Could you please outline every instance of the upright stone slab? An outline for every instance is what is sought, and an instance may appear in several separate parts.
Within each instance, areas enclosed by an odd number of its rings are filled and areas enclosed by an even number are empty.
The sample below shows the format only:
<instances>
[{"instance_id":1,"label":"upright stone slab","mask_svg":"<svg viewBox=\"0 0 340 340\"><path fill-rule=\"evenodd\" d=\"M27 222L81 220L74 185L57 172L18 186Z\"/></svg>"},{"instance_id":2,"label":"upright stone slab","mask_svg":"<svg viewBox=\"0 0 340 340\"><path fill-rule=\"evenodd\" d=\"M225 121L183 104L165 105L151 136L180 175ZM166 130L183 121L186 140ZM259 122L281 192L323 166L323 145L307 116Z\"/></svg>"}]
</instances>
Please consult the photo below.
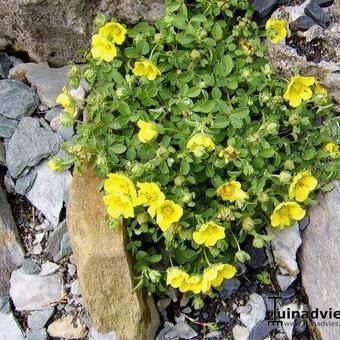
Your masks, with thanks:
<instances>
[{"instance_id":1,"label":"upright stone slab","mask_svg":"<svg viewBox=\"0 0 340 340\"><path fill-rule=\"evenodd\" d=\"M314 207L310 211L310 224L303 233L303 242L300 261L300 265L303 285L308 296L309 304L313 310L317 308L321 311L327 311L331 308L334 311L340 311L340 271L339 271L340 257L340 181L337 181L335 189L330 193L318 195L319 205ZM339 327L326 326L319 327L323 340L339 339ZM338 319L320 319L316 321L336 322Z\"/></svg>"},{"instance_id":2,"label":"upright stone slab","mask_svg":"<svg viewBox=\"0 0 340 340\"><path fill-rule=\"evenodd\" d=\"M9 286L10 276L11 272L16 269L20 266L23 260L24 254L20 244L18 240L18 236L15 223L5 194L0 184L0 298L8 295L9 290Z\"/></svg>"},{"instance_id":3,"label":"upright stone slab","mask_svg":"<svg viewBox=\"0 0 340 340\"><path fill-rule=\"evenodd\" d=\"M97 188L100 180L93 175L92 171L87 169L81 174L75 174L69 196L69 205L67 211L67 223L73 250L77 264L78 275L85 305L89 313L95 328L101 333L108 333L115 330L118 340L153 340L159 324L159 317L153 299L145 295L133 293L133 276L130 256L125 248L126 240L123 227L118 231L113 231L108 228L106 217L106 209L103 203L102 195Z\"/></svg>"}]
</instances>

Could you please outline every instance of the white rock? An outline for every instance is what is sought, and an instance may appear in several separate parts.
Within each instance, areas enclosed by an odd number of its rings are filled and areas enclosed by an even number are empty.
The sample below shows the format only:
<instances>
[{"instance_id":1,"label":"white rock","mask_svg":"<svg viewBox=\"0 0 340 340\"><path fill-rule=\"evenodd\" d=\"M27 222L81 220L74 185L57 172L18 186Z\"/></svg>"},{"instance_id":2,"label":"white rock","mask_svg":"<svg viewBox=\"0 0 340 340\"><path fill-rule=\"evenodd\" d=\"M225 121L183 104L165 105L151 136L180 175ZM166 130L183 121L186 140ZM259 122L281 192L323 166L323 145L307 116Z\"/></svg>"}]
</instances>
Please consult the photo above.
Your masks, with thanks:
<instances>
[{"instance_id":1,"label":"white rock","mask_svg":"<svg viewBox=\"0 0 340 340\"><path fill-rule=\"evenodd\" d=\"M86 337L87 333L86 327L82 324L79 318L71 315L67 315L66 317L57 320L53 322L49 325L47 330L49 335L52 337L70 339L82 339Z\"/></svg>"},{"instance_id":2,"label":"white rock","mask_svg":"<svg viewBox=\"0 0 340 340\"><path fill-rule=\"evenodd\" d=\"M34 246L32 250L32 253L36 255L40 255L42 252L42 247L40 243L35 245Z\"/></svg>"},{"instance_id":3,"label":"white rock","mask_svg":"<svg viewBox=\"0 0 340 340\"><path fill-rule=\"evenodd\" d=\"M3 340L23 340L24 338L23 332L17 323L12 313L7 314L0 312L0 339Z\"/></svg>"},{"instance_id":4,"label":"white rock","mask_svg":"<svg viewBox=\"0 0 340 340\"><path fill-rule=\"evenodd\" d=\"M264 320L266 315L266 308L264 300L261 295L260 295L256 293L252 293L245 307L247 308L240 310L240 319L243 324L247 327L250 332L254 326L260 321Z\"/></svg>"},{"instance_id":5,"label":"white rock","mask_svg":"<svg viewBox=\"0 0 340 340\"><path fill-rule=\"evenodd\" d=\"M17 270L12 273L10 283L10 295L17 310L20 311L40 310L50 303L60 298L65 294L62 276L58 274L48 275L50 276L28 275L19 270Z\"/></svg>"},{"instance_id":6,"label":"white rock","mask_svg":"<svg viewBox=\"0 0 340 340\"><path fill-rule=\"evenodd\" d=\"M282 307L279 309L279 313L285 313L286 315L286 317L279 320L283 322L283 324L282 326L289 340L291 340L293 336L294 322L295 319L289 318L287 316L287 311L291 311L289 312L291 313L295 311L299 311L302 312L303 307L299 308L299 307L296 303L292 303Z\"/></svg>"},{"instance_id":7,"label":"white rock","mask_svg":"<svg viewBox=\"0 0 340 340\"><path fill-rule=\"evenodd\" d=\"M75 296L81 296L81 290L80 285L78 280L76 280L72 282L71 287L71 293Z\"/></svg>"},{"instance_id":8,"label":"white rock","mask_svg":"<svg viewBox=\"0 0 340 340\"><path fill-rule=\"evenodd\" d=\"M295 281L297 277L296 276L282 275L276 275L276 278L279 285L281 289L281 291L283 291L287 290L290 285Z\"/></svg>"},{"instance_id":9,"label":"white rock","mask_svg":"<svg viewBox=\"0 0 340 340\"><path fill-rule=\"evenodd\" d=\"M273 252L274 260L281 270L283 274L287 273L292 276L298 275L299 271L298 265L296 261L296 253L302 242L299 227L297 221L293 226L285 228L281 231L274 230L273 228L267 228L268 235L275 234L277 237L272 240L271 243Z\"/></svg>"},{"instance_id":10,"label":"white rock","mask_svg":"<svg viewBox=\"0 0 340 340\"><path fill-rule=\"evenodd\" d=\"M91 328L89 334L88 333L89 339L90 340L115 340L117 339L116 335L117 334L113 331L109 333L103 334L98 332L93 328Z\"/></svg>"},{"instance_id":11,"label":"white rock","mask_svg":"<svg viewBox=\"0 0 340 340\"><path fill-rule=\"evenodd\" d=\"M53 274L60 268L60 266L52 262L47 261L41 265L41 270L39 274L39 276L45 276Z\"/></svg>"},{"instance_id":12,"label":"white rock","mask_svg":"<svg viewBox=\"0 0 340 340\"><path fill-rule=\"evenodd\" d=\"M63 206L64 199L67 198L69 188L73 177L69 171L65 171L61 173L52 171L48 166L48 162L46 160L34 168L37 173L36 179L30 191L26 195L33 205L43 213L53 226L58 225L60 212Z\"/></svg>"},{"instance_id":13,"label":"white rock","mask_svg":"<svg viewBox=\"0 0 340 340\"><path fill-rule=\"evenodd\" d=\"M239 325L235 325L232 330L233 339L236 340L248 340L249 334L250 334L249 330L245 327Z\"/></svg>"}]
</instances>

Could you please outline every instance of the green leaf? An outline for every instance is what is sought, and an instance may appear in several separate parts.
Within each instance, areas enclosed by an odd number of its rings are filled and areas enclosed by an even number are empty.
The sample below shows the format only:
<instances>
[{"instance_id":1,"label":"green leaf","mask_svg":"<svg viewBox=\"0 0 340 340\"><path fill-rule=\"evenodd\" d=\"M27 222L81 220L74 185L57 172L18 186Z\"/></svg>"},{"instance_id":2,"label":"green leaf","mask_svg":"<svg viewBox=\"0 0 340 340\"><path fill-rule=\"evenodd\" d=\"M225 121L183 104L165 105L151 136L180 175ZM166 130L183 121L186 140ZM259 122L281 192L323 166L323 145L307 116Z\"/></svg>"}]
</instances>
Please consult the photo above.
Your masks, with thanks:
<instances>
[{"instance_id":1,"label":"green leaf","mask_svg":"<svg viewBox=\"0 0 340 340\"><path fill-rule=\"evenodd\" d=\"M196 104L194 108L194 111L199 112L205 113L209 113L213 111L215 107L216 104L215 101L211 100L209 101L201 101Z\"/></svg>"},{"instance_id":2,"label":"green leaf","mask_svg":"<svg viewBox=\"0 0 340 340\"><path fill-rule=\"evenodd\" d=\"M119 105L118 110L120 114L128 116L126 115L129 115L131 113L129 105L124 101L122 101Z\"/></svg>"},{"instance_id":3,"label":"green leaf","mask_svg":"<svg viewBox=\"0 0 340 340\"><path fill-rule=\"evenodd\" d=\"M190 89L186 92L186 96L192 98L199 96L199 95L201 92L201 88L197 87L191 87L193 88L188 88Z\"/></svg>"},{"instance_id":4,"label":"green leaf","mask_svg":"<svg viewBox=\"0 0 340 340\"><path fill-rule=\"evenodd\" d=\"M125 47L124 54L127 56L125 57L132 58L136 58L140 57L140 54L137 49L136 49L132 47L127 47L126 49Z\"/></svg>"},{"instance_id":5,"label":"green leaf","mask_svg":"<svg viewBox=\"0 0 340 340\"><path fill-rule=\"evenodd\" d=\"M274 149L272 148L264 148L266 149L262 149L259 154L260 154L261 157L266 158L271 158L275 153Z\"/></svg>"},{"instance_id":6,"label":"green leaf","mask_svg":"<svg viewBox=\"0 0 340 340\"><path fill-rule=\"evenodd\" d=\"M148 261L152 263L156 263L160 261L162 259L162 255L160 254L155 254L157 255L153 255L148 257Z\"/></svg>"},{"instance_id":7,"label":"green leaf","mask_svg":"<svg viewBox=\"0 0 340 340\"><path fill-rule=\"evenodd\" d=\"M223 56L221 61L223 70L223 76L228 76L231 72L233 68L233 61L230 55L225 55L227 56Z\"/></svg>"},{"instance_id":8,"label":"green leaf","mask_svg":"<svg viewBox=\"0 0 340 340\"><path fill-rule=\"evenodd\" d=\"M121 154L125 152L126 150L126 146L123 144L114 144L110 147L110 151L111 151L117 154Z\"/></svg>"},{"instance_id":9,"label":"green leaf","mask_svg":"<svg viewBox=\"0 0 340 340\"><path fill-rule=\"evenodd\" d=\"M190 171L190 165L186 159L182 159L181 162L180 167L180 171L182 175L187 175Z\"/></svg>"}]
</instances>

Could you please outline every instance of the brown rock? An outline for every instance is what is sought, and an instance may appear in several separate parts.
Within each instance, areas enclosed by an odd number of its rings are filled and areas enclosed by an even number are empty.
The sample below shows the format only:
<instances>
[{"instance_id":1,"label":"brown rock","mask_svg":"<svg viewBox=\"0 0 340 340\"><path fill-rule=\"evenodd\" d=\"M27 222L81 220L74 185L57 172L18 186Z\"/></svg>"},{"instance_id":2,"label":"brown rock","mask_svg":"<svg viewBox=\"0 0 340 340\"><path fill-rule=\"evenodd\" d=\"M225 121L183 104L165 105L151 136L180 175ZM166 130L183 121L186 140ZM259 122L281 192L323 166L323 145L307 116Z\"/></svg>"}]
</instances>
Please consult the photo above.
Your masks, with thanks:
<instances>
[{"instance_id":1,"label":"brown rock","mask_svg":"<svg viewBox=\"0 0 340 340\"><path fill-rule=\"evenodd\" d=\"M309 304L314 311L317 308L322 311L327 311L331 308L334 312L340 310L340 302L339 298L340 292L340 274L339 270L340 256L340 212L339 208L340 202L340 181L336 181L336 187L332 192L325 194L319 194L318 198L320 205L313 207L310 211L310 224L305 230L303 234L303 242L300 261L300 265L303 285L308 296ZM337 327L326 326L319 327L323 339L337 339L339 336L339 331ZM320 319L316 321L338 321L335 319Z\"/></svg>"},{"instance_id":2,"label":"brown rock","mask_svg":"<svg viewBox=\"0 0 340 340\"><path fill-rule=\"evenodd\" d=\"M101 180L94 176L91 170L86 169L81 175L75 174L69 196L69 205L67 211L67 221L72 247L77 264L78 275L85 305L89 313L95 328L101 333L108 333L114 330L120 340L148 340L154 339L155 333L159 325L159 317L152 298L140 293L133 293L133 275L130 256L125 247L126 239L123 226L117 231L109 230L107 223L107 216L101 193L97 189Z\"/></svg>"},{"instance_id":3,"label":"brown rock","mask_svg":"<svg viewBox=\"0 0 340 340\"><path fill-rule=\"evenodd\" d=\"M18 233L17 232L15 223L4 191L0 185L0 298L8 295L9 291L9 286L10 276L11 272L21 266L23 259L24 253L19 241Z\"/></svg>"},{"instance_id":4,"label":"brown rock","mask_svg":"<svg viewBox=\"0 0 340 340\"><path fill-rule=\"evenodd\" d=\"M0 0L0 46L13 45L15 49L27 51L30 57L37 62L47 62L55 66L61 66L67 64L69 60L79 59L79 50L88 48L92 31L94 17L100 10L112 17L133 22L137 21L141 18L152 21L162 16L163 12L163 0L56 0L52 1L38 0Z\"/></svg>"},{"instance_id":5,"label":"brown rock","mask_svg":"<svg viewBox=\"0 0 340 340\"><path fill-rule=\"evenodd\" d=\"M48 327L47 331L50 336L55 338L74 339L82 339L86 337L88 332L85 326L81 322L79 318L71 315L67 315L66 317L57 320L51 323Z\"/></svg>"}]
</instances>

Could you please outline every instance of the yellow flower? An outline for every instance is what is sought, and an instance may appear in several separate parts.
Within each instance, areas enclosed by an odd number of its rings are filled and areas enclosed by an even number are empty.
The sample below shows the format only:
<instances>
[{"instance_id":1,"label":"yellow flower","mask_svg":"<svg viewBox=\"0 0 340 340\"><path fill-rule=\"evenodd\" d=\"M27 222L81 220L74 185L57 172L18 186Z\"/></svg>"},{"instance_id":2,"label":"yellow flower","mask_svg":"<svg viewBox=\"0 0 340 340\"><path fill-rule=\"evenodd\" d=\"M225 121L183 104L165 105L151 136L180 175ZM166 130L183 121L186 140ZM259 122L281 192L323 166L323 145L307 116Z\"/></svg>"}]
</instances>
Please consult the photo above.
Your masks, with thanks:
<instances>
[{"instance_id":1,"label":"yellow flower","mask_svg":"<svg viewBox=\"0 0 340 340\"><path fill-rule=\"evenodd\" d=\"M141 205L148 206L148 212L152 218L153 217L154 217L156 213L157 208L163 203L165 199L165 195L162 192L159 187L156 183L150 182L152 183L137 183L137 187L139 188L138 195L136 202L136 205Z\"/></svg>"},{"instance_id":2,"label":"yellow flower","mask_svg":"<svg viewBox=\"0 0 340 340\"><path fill-rule=\"evenodd\" d=\"M122 193L119 193L115 194L109 194L103 197L104 202L108 207L107 206L107 211L110 216L115 219L119 218L121 216L126 217L124 218L134 217L134 205L131 199L131 197Z\"/></svg>"},{"instance_id":3,"label":"yellow flower","mask_svg":"<svg viewBox=\"0 0 340 340\"><path fill-rule=\"evenodd\" d=\"M70 96L66 87L64 87L61 92L56 99L56 102L57 104L62 106L66 112L72 115L74 115L76 112L76 105L74 99Z\"/></svg>"},{"instance_id":4,"label":"yellow flower","mask_svg":"<svg viewBox=\"0 0 340 340\"><path fill-rule=\"evenodd\" d=\"M222 239L225 238L225 229L221 226L212 221L209 221L201 226L197 232L196 230L193 234L193 238L196 243L200 245L203 244L208 247L213 246L217 243L217 241Z\"/></svg>"},{"instance_id":5,"label":"yellow flower","mask_svg":"<svg viewBox=\"0 0 340 340\"><path fill-rule=\"evenodd\" d=\"M271 218L271 225L274 227L278 227L282 228L286 226L290 226L294 220L298 221L304 218L306 212L298 203L294 202L283 202L278 205L274 210L270 218Z\"/></svg>"},{"instance_id":6,"label":"yellow flower","mask_svg":"<svg viewBox=\"0 0 340 340\"><path fill-rule=\"evenodd\" d=\"M91 51L93 58L98 59L102 59L107 62L111 62L117 55L117 50L113 42L111 42L106 38L99 34L95 34L92 38L92 46Z\"/></svg>"},{"instance_id":7,"label":"yellow flower","mask_svg":"<svg viewBox=\"0 0 340 340\"><path fill-rule=\"evenodd\" d=\"M58 157L53 157L55 158L51 158L48 163L49 168L53 171L62 171L63 169L63 164L62 160Z\"/></svg>"},{"instance_id":8,"label":"yellow flower","mask_svg":"<svg viewBox=\"0 0 340 340\"><path fill-rule=\"evenodd\" d=\"M116 22L109 22L99 29L99 35L106 38L109 42L112 42L119 45L123 43L124 42L127 31L125 27L120 24Z\"/></svg>"},{"instance_id":9,"label":"yellow flower","mask_svg":"<svg viewBox=\"0 0 340 340\"><path fill-rule=\"evenodd\" d=\"M157 212L157 216L156 221L159 226L164 233L173 223L174 223L179 221L183 214L183 210L181 206L177 204L170 200L166 200L158 207Z\"/></svg>"},{"instance_id":10,"label":"yellow flower","mask_svg":"<svg viewBox=\"0 0 340 340\"><path fill-rule=\"evenodd\" d=\"M287 30L286 25L287 27L287 22L286 20L271 18L266 23L266 29L267 35L269 39L273 44L277 44L284 39L287 35Z\"/></svg>"},{"instance_id":11,"label":"yellow flower","mask_svg":"<svg viewBox=\"0 0 340 340\"><path fill-rule=\"evenodd\" d=\"M318 99L319 99L323 102L327 102L328 97L328 93L326 88L321 85L320 83L316 82L315 87L315 93Z\"/></svg>"},{"instance_id":12,"label":"yellow flower","mask_svg":"<svg viewBox=\"0 0 340 340\"><path fill-rule=\"evenodd\" d=\"M339 145L335 144L337 143L331 142L327 142L329 143L326 143L323 149L326 152L331 153L335 153L339 152Z\"/></svg>"},{"instance_id":13,"label":"yellow flower","mask_svg":"<svg viewBox=\"0 0 340 340\"><path fill-rule=\"evenodd\" d=\"M179 288L182 284L183 282L189 278L189 275L183 270L177 267L172 267L167 270L167 277L166 284L169 285L170 285L175 288Z\"/></svg>"},{"instance_id":14,"label":"yellow flower","mask_svg":"<svg viewBox=\"0 0 340 340\"><path fill-rule=\"evenodd\" d=\"M236 201L241 201L247 199L248 197L247 193L242 190L241 187L241 183L233 180L222 185L217 189L217 194L225 201L235 202Z\"/></svg>"},{"instance_id":15,"label":"yellow flower","mask_svg":"<svg viewBox=\"0 0 340 340\"><path fill-rule=\"evenodd\" d=\"M194 153L196 155L195 156L199 157L203 155L206 151L212 151L215 149L215 145L212 139L207 135L203 133L197 133L199 134L195 134L188 142L187 145L187 149Z\"/></svg>"},{"instance_id":16,"label":"yellow flower","mask_svg":"<svg viewBox=\"0 0 340 340\"><path fill-rule=\"evenodd\" d=\"M134 75L139 76L143 76L147 77L148 80L155 80L157 76L161 74L159 69L152 61L148 60L143 60L145 61L141 61L135 62L135 63L133 71Z\"/></svg>"},{"instance_id":17,"label":"yellow flower","mask_svg":"<svg viewBox=\"0 0 340 340\"><path fill-rule=\"evenodd\" d=\"M138 120L137 124L140 129L138 136L139 140L143 143L146 143L156 138L158 134L157 127L158 126L154 123L146 122L142 120Z\"/></svg>"},{"instance_id":18,"label":"yellow flower","mask_svg":"<svg viewBox=\"0 0 340 340\"><path fill-rule=\"evenodd\" d=\"M219 153L219 157L224 158L225 163L227 164L230 162L235 160L239 157L240 153L240 152L236 150L233 146L228 146Z\"/></svg>"},{"instance_id":19,"label":"yellow flower","mask_svg":"<svg viewBox=\"0 0 340 340\"><path fill-rule=\"evenodd\" d=\"M235 275L237 271L235 267L229 264L225 264L219 263L220 264L215 264L210 266L204 270L202 282L202 292L207 292L210 290L211 286L215 287L219 287L225 279L231 279Z\"/></svg>"},{"instance_id":20,"label":"yellow flower","mask_svg":"<svg viewBox=\"0 0 340 340\"><path fill-rule=\"evenodd\" d=\"M184 293L188 291L191 291L196 294L200 293L202 289L202 277L199 275L195 275L197 274L189 276L190 277L185 280L183 282L180 286L179 289L182 293Z\"/></svg>"},{"instance_id":21,"label":"yellow flower","mask_svg":"<svg viewBox=\"0 0 340 340\"><path fill-rule=\"evenodd\" d=\"M315 189L317 185L318 182L316 178L311 175L310 171L303 171L294 176L291 182L289 189L289 197L290 199L294 199L294 197L296 201L301 202L305 201L308 197L309 193Z\"/></svg>"},{"instance_id":22,"label":"yellow flower","mask_svg":"<svg viewBox=\"0 0 340 340\"><path fill-rule=\"evenodd\" d=\"M112 194L124 194L130 197L133 202L135 202L137 197L136 189L135 188L134 184L130 178L120 173L110 173L104 183L104 189L107 193Z\"/></svg>"},{"instance_id":23,"label":"yellow flower","mask_svg":"<svg viewBox=\"0 0 340 340\"><path fill-rule=\"evenodd\" d=\"M313 95L313 93L311 89L310 88L316 81L315 77L311 76L312 77L296 76L292 77L286 91L284 95L284 99L288 100L291 107L297 107L301 105L302 100L306 100L310 99Z\"/></svg>"}]
</instances>

